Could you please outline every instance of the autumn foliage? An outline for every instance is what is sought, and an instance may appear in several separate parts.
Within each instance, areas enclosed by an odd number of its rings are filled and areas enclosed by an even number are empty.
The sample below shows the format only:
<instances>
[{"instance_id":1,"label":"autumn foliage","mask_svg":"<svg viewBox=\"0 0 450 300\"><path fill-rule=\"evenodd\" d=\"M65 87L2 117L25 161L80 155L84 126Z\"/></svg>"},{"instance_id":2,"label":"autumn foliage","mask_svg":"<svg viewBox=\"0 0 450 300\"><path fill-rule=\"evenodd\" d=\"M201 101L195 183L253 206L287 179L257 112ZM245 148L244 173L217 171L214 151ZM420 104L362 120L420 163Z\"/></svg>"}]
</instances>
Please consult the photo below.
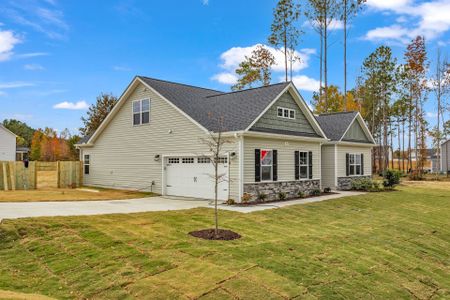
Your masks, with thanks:
<instances>
[{"instance_id":1,"label":"autumn foliage","mask_svg":"<svg viewBox=\"0 0 450 300\"><path fill-rule=\"evenodd\" d=\"M32 140L31 145L30 160L49 161L78 160L78 155L72 144L76 142L66 129L59 134L59 136L55 130L48 128L43 129L45 130L40 129L36 130L34 134Z\"/></svg>"}]
</instances>

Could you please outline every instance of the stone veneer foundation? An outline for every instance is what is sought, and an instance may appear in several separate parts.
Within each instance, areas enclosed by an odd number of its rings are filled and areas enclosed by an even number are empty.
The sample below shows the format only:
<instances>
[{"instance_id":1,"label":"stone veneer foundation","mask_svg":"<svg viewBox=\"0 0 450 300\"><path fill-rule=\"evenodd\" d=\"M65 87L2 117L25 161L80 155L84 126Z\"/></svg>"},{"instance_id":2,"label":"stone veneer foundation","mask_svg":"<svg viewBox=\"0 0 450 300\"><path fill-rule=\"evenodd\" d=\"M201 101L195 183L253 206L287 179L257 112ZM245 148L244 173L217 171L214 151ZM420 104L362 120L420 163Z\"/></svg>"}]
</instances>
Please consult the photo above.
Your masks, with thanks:
<instances>
[{"instance_id":1,"label":"stone veneer foundation","mask_svg":"<svg viewBox=\"0 0 450 300\"><path fill-rule=\"evenodd\" d=\"M266 201L278 200L278 193L282 192L286 193L286 198L298 198L298 192L301 191L308 195L312 191L320 188L320 180L316 179L317 180L307 180L291 181L269 182L263 182L247 184L244 184L244 192L252 195L251 201L257 200L258 193L263 193L267 195Z\"/></svg>"},{"instance_id":2,"label":"stone veneer foundation","mask_svg":"<svg viewBox=\"0 0 450 300\"><path fill-rule=\"evenodd\" d=\"M364 178L371 179L371 176L355 176L351 177L338 177L337 180L337 189L340 190L351 190L352 186L352 183L354 180Z\"/></svg>"}]
</instances>

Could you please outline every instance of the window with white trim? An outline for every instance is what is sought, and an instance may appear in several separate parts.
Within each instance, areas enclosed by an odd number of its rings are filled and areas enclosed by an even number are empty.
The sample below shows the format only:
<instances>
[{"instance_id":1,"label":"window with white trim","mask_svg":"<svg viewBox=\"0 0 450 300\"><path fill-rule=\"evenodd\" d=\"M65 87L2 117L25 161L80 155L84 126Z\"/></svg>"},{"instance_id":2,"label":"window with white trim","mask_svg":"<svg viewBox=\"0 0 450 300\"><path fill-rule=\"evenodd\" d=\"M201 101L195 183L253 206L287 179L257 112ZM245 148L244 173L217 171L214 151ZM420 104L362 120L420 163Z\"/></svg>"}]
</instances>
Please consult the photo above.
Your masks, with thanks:
<instances>
[{"instance_id":1,"label":"window with white trim","mask_svg":"<svg viewBox=\"0 0 450 300\"><path fill-rule=\"evenodd\" d=\"M90 155L85 154L84 157L83 163L84 173L85 175L89 175L90 171Z\"/></svg>"},{"instance_id":2,"label":"window with white trim","mask_svg":"<svg viewBox=\"0 0 450 300\"><path fill-rule=\"evenodd\" d=\"M261 181L272 181L273 179L273 150L265 150L261 149L260 154L261 175Z\"/></svg>"},{"instance_id":3,"label":"window with white trim","mask_svg":"<svg viewBox=\"0 0 450 300\"><path fill-rule=\"evenodd\" d=\"M278 107L277 109L277 113L278 117L291 119L295 119L295 110L293 109L286 108L282 107Z\"/></svg>"},{"instance_id":4,"label":"window with white trim","mask_svg":"<svg viewBox=\"0 0 450 300\"><path fill-rule=\"evenodd\" d=\"M145 99L141 100L136 100L132 102L133 116L133 125L137 125L148 124L150 120L150 100L148 99Z\"/></svg>"},{"instance_id":5,"label":"window with white trim","mask_svg":"<svg viewBox=\"0 0 450 300\"><path fill-rule=\"evenodd\" d=\"M305 179L309 178L309 157L308 152L299 152L299 175L300 179Z\"/></svg>"},{"instance_id":6,"label":"window with white trim","mask_svg":"<svg viewBox=\"0 0 450 300\"><path fill-rule=\"evenodd\" d=\"M362 171L361 154L349 154L349 175L362 175Z\"/></svg>"}]
</instances>

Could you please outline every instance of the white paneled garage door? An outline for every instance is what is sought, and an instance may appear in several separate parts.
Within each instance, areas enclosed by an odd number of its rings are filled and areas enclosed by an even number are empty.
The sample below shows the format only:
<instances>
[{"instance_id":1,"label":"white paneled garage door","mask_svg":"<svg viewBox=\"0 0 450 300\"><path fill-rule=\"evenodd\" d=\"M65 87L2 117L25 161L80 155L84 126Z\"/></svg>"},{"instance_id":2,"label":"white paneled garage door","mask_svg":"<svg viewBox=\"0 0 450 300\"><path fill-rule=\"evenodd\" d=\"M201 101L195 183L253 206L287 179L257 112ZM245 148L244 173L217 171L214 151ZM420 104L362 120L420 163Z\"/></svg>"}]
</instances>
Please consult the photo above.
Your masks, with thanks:
<instances>
[{"instance_id":1,"label":"white paneled garage door","mask_svg":"<svg viewBox=\"0 0 450 300\"><path fill-rule=\"evenodd\" d=\"M214 167L209 158L205 157L187 156L181 157L169 157L165 158L165 183L166 189L165 194L175 196L190 197L206 199L214 199ZM228 162L226 157L222 157L219 166L219 174L223 175L222 182L219 183L218 194L218 199L223 200L228 200Z\"/></svg>"}]
</instances>

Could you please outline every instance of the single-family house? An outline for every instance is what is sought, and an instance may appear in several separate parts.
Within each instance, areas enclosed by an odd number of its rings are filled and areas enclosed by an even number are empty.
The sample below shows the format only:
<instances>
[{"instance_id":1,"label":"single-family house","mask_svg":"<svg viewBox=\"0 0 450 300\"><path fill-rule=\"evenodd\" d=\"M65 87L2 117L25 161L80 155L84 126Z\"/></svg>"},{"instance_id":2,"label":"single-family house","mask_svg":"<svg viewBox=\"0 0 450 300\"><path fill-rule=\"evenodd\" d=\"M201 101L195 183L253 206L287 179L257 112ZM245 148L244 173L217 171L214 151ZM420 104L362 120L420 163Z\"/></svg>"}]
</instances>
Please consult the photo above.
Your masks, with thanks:
<instances>
[{"instance_id":1,"label":"single-family house","mask_svg":"<svg viewBox=\"0 0 450 300\"><path fill-rule=\"evenodd\" d=\"M450 173L450 139L448 140L447 140L441 144L440 152L441 166L441 172L445 173L446 174Z\"/></svg>"},{"instance_id":2,"label":"single-family house","mask_svg":"<svg viewBox=\"0 0 450 300\"><path fill-rule=\"evenodd\" d=\"M16 135L9 130L1 124L0 125L0 161L13 161L15 160L16 150Z\"/></svg>"},{"instance_id":3,"label":"single-family house","mask_svg":"<svg viewBox=\"0 0 450 300\"><path fill-rule=\"evenodd\" d=\"M79 144L80 156L84 166L84 185L152 191L164 195L213 199L214 191L211 175L213 171L209 149L203 142L211 132L221 132L223 137L227 139L219 166L219 172L226 180L221 180L218 193L221 200L233 199L239 201L246 192L255 198L262 192L270 199L276 199L281 191L289 197L295 197L299 191L309 192L322 188L322 146L331 142L293 84L289 82L234 92L224 92L140 76L136 76L128 86L111 112L95 132ZM370 149L363 143L352 142L359 148ZM370 175L370 161L369 160L364 174Z\"/></svg>"},{"instance_id":4,"label":"single-family house","mask_svg":"<svg viewBox=\"0 0 450 300\"><path fill-rule=\"evenodd\" d=\"M376 144L360 113L358 112L342 112L340 113L333 113L323 114L316 117L322 129L330 140L322 145L321 153L322 157L322 186L334 189L346 190L351 188L353 179L372 176L372 149Z\"/></svg>"}]
</instances>

